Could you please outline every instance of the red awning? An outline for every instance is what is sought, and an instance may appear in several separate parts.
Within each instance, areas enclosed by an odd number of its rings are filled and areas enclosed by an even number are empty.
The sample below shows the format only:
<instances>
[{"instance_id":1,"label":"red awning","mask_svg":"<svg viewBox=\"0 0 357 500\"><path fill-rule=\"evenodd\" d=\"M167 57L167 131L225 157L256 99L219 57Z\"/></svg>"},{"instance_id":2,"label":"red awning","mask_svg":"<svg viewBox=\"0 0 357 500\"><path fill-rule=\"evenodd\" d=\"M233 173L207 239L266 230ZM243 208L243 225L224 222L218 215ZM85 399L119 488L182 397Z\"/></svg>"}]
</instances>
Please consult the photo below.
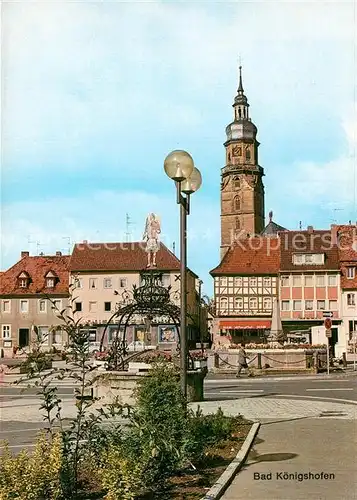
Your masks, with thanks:
<instances>
[{"instance_id":1,"label":"red awning","mask_svg":"<svg viewBox=\"0 0 357 500\"><path fill-rule=\"evenodd\" d=\"M234 320L228 321L230 320L220 321L220 329L237 329L242 330L247 329L251 330L252 329L266 329L271 327L271 320Z\"/></svg>"}]
</instances>

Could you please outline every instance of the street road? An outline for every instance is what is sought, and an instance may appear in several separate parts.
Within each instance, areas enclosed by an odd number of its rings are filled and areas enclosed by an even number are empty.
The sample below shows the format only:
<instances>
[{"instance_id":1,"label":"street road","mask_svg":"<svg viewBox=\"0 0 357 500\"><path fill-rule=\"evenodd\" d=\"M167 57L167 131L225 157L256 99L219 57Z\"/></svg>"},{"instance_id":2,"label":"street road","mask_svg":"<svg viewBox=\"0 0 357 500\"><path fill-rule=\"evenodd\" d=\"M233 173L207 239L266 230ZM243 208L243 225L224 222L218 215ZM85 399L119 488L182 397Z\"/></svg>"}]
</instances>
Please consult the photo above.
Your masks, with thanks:
<instances>
[{"instance_id":1,"label":"street road","mask_svg":"<svg viewBox=\"0 0 357 500\"><path fill-rule=\"evenodd\" d=\"M237 379L230 375L222 376L209 375L206 379L205 384L205 399L210 400L220 400L261 397L267 398L267 397L297 399L327 401L334 401L350 403L357 402L357 377L353 372L342 376L338 375L334 376L332 375L328 378L324 376L286 377L264 377L250 378L242 376L241 378Z\"/></svg>"},{"instance_id":2,"label":"street road","mask_svg":"<svg viewBox=\"0 0 357 500\"><path fill-rule=\"evenodd\" d=\"M205 399L212 401L248 399L259 401L273 399L318 402L332 402L344 404L357 405L357 378L355 373L344 375L331 375L328 379L326 376L270 377L249 378L242 376L239 380L230 375L220 375L208 374L205 383ZM39 408L41 401L37 395L35 389L27 389L23 391L17 386L0 386L0 401L3 411L0 407L0 440L7 440L13 452L17 452L24 446L31 447L39 430L45 426ZM73 381L60 381L58 389L58 394L62 399L64 407L73 406L74 398L73 394L75 386Z\"/></svg>"}]
</instances>

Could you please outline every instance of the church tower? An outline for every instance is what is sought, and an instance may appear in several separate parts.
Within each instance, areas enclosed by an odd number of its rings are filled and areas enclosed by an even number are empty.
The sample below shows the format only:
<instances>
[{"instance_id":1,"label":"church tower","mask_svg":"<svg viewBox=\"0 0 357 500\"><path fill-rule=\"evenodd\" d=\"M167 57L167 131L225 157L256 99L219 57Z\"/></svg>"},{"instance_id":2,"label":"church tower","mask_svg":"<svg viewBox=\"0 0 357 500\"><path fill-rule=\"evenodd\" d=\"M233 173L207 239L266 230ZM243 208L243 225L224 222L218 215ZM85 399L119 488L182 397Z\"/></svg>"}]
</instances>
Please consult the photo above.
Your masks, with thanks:
<instances>
[{"instance_id":1,"label":"church tower","mask_svg":"<svg viewBox=\"0 0 357 500\"><path fill-rule=\"evenodd\" d=\"M226 128L227 139L224 144L226 151L226 164L221 170L221 258L236 239L259 234L264 230L264 188L262 180L265 171L258 165L258 151L259 143L256 138L257 129L249 117L249 104L244 92L242 81L242 69L240 65L239 70L239 85L233 105L234 113L234 120Z\"/></svg>"}]
</instances>

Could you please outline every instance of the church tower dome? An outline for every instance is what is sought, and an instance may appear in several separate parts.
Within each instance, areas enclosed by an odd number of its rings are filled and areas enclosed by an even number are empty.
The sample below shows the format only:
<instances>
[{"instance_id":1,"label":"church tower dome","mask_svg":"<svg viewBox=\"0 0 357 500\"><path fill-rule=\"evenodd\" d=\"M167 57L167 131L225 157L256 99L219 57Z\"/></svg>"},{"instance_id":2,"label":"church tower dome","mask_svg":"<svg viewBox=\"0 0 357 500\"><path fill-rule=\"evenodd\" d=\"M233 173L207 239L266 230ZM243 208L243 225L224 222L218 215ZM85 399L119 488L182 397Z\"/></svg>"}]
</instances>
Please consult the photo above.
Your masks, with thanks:
<instances>
[{"instance_id":1,"label":"church tower dome","mask_svg":"<svg viewBox=\"0 0 357 500\"><path fill-rule=\"evenodd\" d=\"M257 128L251 120L249 113L249 104L243 88L242 73L242 67L239 66L239 84L233 104L234 114L233 120L226 128L226 140L224 144L226 151L226 164L221 170L221 243L222 257L226 251L237 239L260 234L264 228L264 188L262 180L264 170L258 163L258 153L259 143L257 139Z\"/></svg>"}]
</instances>

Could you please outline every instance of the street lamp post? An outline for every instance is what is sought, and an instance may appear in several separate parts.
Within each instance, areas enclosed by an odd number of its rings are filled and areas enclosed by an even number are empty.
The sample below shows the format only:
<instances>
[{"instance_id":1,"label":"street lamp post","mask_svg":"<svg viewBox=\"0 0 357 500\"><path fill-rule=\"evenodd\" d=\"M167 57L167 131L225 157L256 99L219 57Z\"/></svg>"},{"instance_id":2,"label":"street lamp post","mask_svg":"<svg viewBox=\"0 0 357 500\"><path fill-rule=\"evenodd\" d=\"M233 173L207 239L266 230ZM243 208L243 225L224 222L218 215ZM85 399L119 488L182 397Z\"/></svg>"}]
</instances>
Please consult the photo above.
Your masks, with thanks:
<instances>
[{"instance_id":1,"label":"street lamp post","mask_svg":"<svg viewBox=\"0 0 357 500\"><path fill-rule=\"evenodd\" d=\"M177 194L177 202L180 206L180 379L181 391L185 397L187 393L187 359L188 355L187 342L187 216L190 212L190 195L195 192L200 188L202 181L200 172L194 165L192 157L186 151L176 150L170 153L166 158L164 162L164 169L169 178L175 181Z\"/></svg>"}]
</instances>

